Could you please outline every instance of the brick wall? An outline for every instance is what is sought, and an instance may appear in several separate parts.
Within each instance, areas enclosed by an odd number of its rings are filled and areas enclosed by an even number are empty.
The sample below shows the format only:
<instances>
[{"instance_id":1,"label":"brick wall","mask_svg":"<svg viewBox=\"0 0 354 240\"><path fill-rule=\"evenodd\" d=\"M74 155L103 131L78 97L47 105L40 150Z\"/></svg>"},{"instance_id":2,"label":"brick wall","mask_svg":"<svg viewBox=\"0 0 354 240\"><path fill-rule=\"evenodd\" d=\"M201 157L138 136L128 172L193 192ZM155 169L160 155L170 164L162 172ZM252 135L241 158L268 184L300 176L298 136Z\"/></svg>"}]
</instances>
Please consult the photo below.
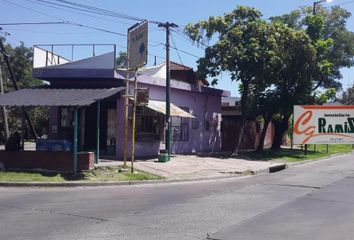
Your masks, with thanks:
<instances>
[{"instance_id":1,"label":"brick wall","mask_svg":"<svg viewBox=\"0 0 354 240\"><path fill-rule=\"evenodd\" d=\"M38 151L0 151L0 161L4 163L6 169L42 169L58 171L65 171L69 172L72 171L73 156L73 152L60 152ZM78 154L78 170L89 170L93 169L94 165L94 153L90 152L83 152Z\"/></svg>"}]
</instances>

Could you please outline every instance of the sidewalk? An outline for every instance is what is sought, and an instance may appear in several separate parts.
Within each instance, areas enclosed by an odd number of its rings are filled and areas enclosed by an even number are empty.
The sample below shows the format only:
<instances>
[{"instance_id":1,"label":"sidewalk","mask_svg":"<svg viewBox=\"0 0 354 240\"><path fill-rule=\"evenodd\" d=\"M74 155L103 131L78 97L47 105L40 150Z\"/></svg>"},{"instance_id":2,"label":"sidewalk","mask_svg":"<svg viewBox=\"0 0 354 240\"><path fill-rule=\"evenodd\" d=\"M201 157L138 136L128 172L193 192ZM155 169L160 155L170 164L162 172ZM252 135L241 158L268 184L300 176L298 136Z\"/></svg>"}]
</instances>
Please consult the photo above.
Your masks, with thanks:
<instances>
[{"instance_id":1,"label":"sidewalk","mask_svg":"<svg viewBox=\"0 0 354 240\"><path fill-rule=\"evenodd\" d=\"M165 177L166 179L177 180L184 179L189 180L198 179L219 178L245 174L268 173L273 169L278 168L284 169L287 166L283 163L278 163L270 161L251 161L242 159L228 158L204 157L200 157L192 155L177 155L172 157L170 161L163 163L157 162L157 159L142 161L136 161L134 164L135 168L139 170L148 172ZM115 161L103 160L95 166L113 166L122 165L122 161ZM130 166L130 162L128 162L128 166Z\"/></svg>"}]
</instances>

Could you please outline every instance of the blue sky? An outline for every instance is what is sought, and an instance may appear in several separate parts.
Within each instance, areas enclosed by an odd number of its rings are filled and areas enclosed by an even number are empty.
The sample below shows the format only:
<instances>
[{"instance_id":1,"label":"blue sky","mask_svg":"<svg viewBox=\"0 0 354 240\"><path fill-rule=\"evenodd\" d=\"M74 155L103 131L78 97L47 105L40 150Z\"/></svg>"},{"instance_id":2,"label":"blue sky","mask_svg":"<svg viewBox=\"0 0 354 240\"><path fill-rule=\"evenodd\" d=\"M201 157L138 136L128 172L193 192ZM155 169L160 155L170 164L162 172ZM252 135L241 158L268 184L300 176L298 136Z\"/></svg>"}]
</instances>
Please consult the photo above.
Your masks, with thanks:
<instances>
[{"instance_id":1,"label":"blue sky","mask_svg":"<svg viewBox=\"0 0 354 240\"><path fill-rule=\"evenodd\" d=\"M177 0L173 1L159 0L144 1L140 0L119 1L115 0L71 0L80 3L95 6L130 15L146 18L150 20L174 22L182 28L189 23L193 23L211 16L221 15L234 9L236 5L245 5L254 7L260 10L266 18L287 13L301 6L312 6L313 1L301 0L241 0L237 1L225 0L212 1L202 0ZM126 33L128 27L136 22L130 20L99 16L103 18L107 18L111 21L76 14L65 10L50 8L35 0L0 0L1 8L0 23L19 22L58 21L64 20L101 28L120 33ZM6 39L12 44L17 46L19 40L24 42L27 47L35 44L76 43L111 43L120 46L126 46L126 37L81 27L66 25L24 25L20 26L1 26L12 35ZM196 68L196 56L203 56L203 49L194 46L179 35L173 33L173 38L176 47L188 53L179 52L180 59L175 50L171 49L171 60ZM152 65L154 61L153 55L156 55L157 63L164 61L164 47L161 43L165 42L165 33L154 24L150 24L149 35L150 46L149 51L150 55L148 65ZM231 91L232 95L238 95L236 85L230 81L226 73L221 79L217 88L225 89ZM322 5L328 7L339 4L354 14L354 1L348 0L335 0L331 3L322 3ZM343 84L344 88L354 83L354 68L349 69L343 69ZM354 32L354 17L348 21L348 28ZM118 51L126 49L118 47Z\"/></svg>"}]
</instances>

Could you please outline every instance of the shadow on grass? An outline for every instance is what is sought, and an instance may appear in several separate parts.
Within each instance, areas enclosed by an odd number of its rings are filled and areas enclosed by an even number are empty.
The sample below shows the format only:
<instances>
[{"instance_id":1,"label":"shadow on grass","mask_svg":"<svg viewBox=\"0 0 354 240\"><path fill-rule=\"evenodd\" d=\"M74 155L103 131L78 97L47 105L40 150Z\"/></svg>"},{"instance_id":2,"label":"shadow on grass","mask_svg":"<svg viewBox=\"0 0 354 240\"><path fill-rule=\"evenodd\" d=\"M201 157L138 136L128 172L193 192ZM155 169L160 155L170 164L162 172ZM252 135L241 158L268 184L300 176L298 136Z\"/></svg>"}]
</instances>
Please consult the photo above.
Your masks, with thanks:
<instances>
[{"instance_id":1,"label":"shadow on grass","mask_svg":"<svg viewBox=\"0 0 354 240\"><path fill-rule=\"evenodd\" d=\"M276 159L289 158L293 159L294 161L298 161L305 160L324 155L326 155L320 152L308 150L307 155L305 155L303 150L297 149L282 149L276 150L270 149L266 149L262 151L240 151L238 156L233 156L231 152L225 152L217 153L197 154L198 157L213 157L221 159L243 159L253 161L268 161Z\"/></svg>"}]
</instances>

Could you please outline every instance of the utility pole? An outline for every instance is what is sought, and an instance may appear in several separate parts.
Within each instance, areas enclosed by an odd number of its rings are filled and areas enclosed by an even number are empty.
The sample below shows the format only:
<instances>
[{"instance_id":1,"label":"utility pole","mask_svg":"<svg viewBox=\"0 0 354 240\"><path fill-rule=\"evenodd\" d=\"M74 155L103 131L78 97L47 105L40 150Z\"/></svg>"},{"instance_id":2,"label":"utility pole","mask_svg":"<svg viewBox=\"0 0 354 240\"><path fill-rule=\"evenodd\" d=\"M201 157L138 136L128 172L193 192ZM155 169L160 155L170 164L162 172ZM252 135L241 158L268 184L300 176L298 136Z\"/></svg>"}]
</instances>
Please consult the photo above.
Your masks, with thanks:
<instances>
[{"instance_id":1,"label":"utility pole","mask_svg":"<svg viewBox=\"0 0 354 240\"><path fill-rule=\"evenodd\" d=\"M16 91L17 90L19 89L17 84L16 77L10 64L9 60L9 56L6 52L3 43L2 38L0 38L0 51L4 57L5 62L7 67L10 74L10 77ZM33 123L30 118L28 113L24 106L23 108L22 106L22 110L25 117L29 125L34 138L36 139L38 138Z\"/></svg>"},{"instance_id":2,"label":"utility pole","mask_svg":"<svg viewBox=\"0 0 354 240\"><path fill-rule=\"evenodd\" d=\"M9 133L8 120L6 108L7 107L3 106L1 107L3 119L3 124L5 136L5 143L6 143L9 137ZM0 95L3 95L4 93L4 88L2 74L2 58L0 58Z\"/></svg>"},{"instance_id":3,"label":"utility pole","mask_svg":"<svg viewBox=\"0 0 354 240\"><path fill-rule=\"evenodd\" d=\"M179 26L174 23L171 23L167 22L165 23L160 23L159 22L158 27L162 27L166 29L166 105L165 126L165 152L167 155L167 162L170 158L171 150L171 128L170 107L170 28L176 28Z\"/></svg>"}]
</instances>

